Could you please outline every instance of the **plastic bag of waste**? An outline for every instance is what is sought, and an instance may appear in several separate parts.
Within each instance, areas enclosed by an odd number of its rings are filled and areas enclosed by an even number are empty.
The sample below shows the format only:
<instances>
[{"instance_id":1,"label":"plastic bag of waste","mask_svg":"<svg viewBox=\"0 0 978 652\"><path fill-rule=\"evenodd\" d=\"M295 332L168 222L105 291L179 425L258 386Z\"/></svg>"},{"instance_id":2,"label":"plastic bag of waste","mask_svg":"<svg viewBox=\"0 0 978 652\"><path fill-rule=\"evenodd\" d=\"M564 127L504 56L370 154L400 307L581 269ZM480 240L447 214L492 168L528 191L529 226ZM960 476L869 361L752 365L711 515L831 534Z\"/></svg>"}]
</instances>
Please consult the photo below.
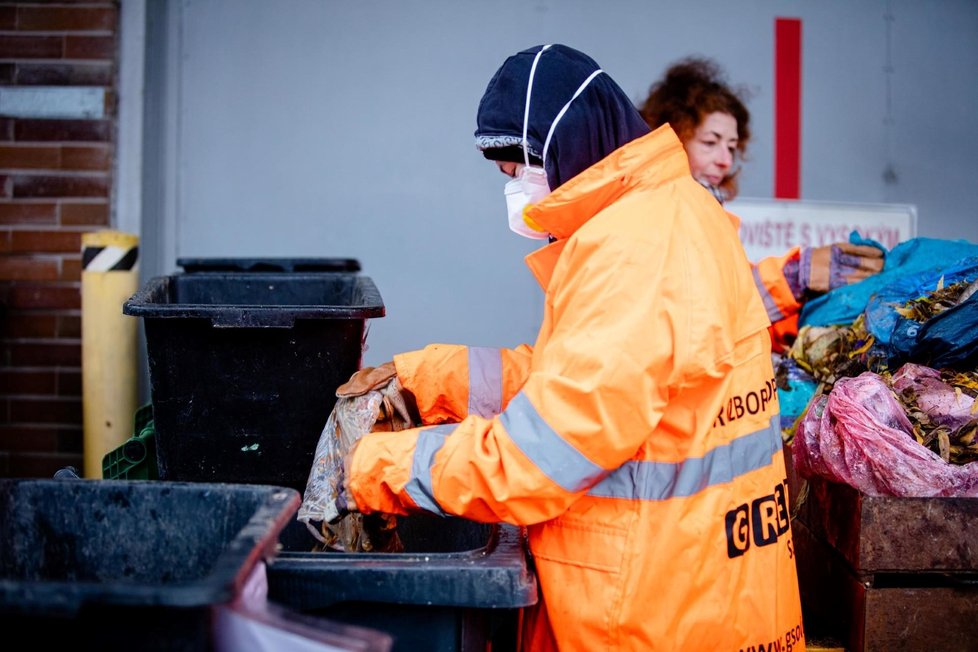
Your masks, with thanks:
<instances>
[{"instance_id":1,"label":"plastic bag of waste","mask_svg":"<svg viewBox=\"0 0 978 652\"><path fill-rule=\"evenodd\" d=\"M320 436L301 505L297 514L297 520L304 523L316 539L327 548L347 552L369 551L374 552L400 552L403 548L396 530L396 517L392 515L349 513L341 518L336 505L336 500L342 487L344 459L355 443L372 430L381 413L384 398L380 391L370 391L361 396L338 398Z\"/></svg>"},{"instance_id":2,"label":"plastic bag of waste","mask_svg":"<svg viewBox=\"0 0 978 652\"><path fill-rule=\"evenodd\" d=\"M966 464L978 461L978 405L974 397L978 392L978 371L956 371L949 368L938 369L911 363L902 366L891 378L890 383L904 407L913 425L916 440L936 453L944 460L956 464Z\"/></svg>"},{"instance_id":3,"label":"plastic bag of waste","mask_svg":"<svg viewBox=\"0 0 978 652\"><path fill-rule=\"evenodd\" d=\"M909 354L909 359L939 368L974 369L978 366L978 293L970 295L962 302L936 315L924 323L917 332L912 348Z\"/></svg>"},{"instance_id":4,"label":"plastic bag of waste","mask_svg":"<svg viewBox=\"0 0 978 652\"><path fill-rule=\"evenodd\" d=\"M780 360L776 369L777 390L780 409L780 426L783 431L791 428L797 419L804 411L819 385L818 381L791 357L785 357Z\"/></svg>"},{"instance_id":5,"label":"plastic bag of waste","mask_svg":"<svg viewBox=\"0 0 978 652\"><path fill-rule=\"evenodd\" d=\"M929 318L907 316L908 306L915 303L923 304L930 299L946 293L946 288L965 285L978 279L978 258L967 258L954 263L933 268L924 272L904 275L878 290L869 300L864 311L866 330L875 338L870 357L883 361L892 370L907 362L917 362L936 367L968 365L966 361L973 359L975 348L971 335L976 311L972 308L951 308ZM932 329L934 334L924 334ZM952 312L947 316L943 316L945 312Z\"/></svg>"},{"instance_id":6,"label":"plastic bag of waste","mask_svg":"<svg viewBox=\"0 0 978 652\"><path fill-rule=\"evenodd\" d=\"M978 244L962 240L949 240L917 237L901 243L886 253L884 270L857 283L838 288L805 303L799 316L799 327L806 325L823 326L851 324L866 308L874 294L895 291L900 294L887 300L905 301L920 295L914 293L919 280L930 277L937 278L942 274L951 270L961 269L978 261L966 261L967 258L978 258ZM851 236L849 241L859 245L858 239ZM950 273L945 282L950 282Z\"/></svg>"},{"instance_id":7,"label":"plastic bag of waste","mask_svg":"<svg viewBox=\"0 0 978 652\"><path fill-rule=\"evenodd\" d=\"M798 427L793 444L793 460L799 476L806 479L817 476L849 485L868 495L912 497L978 497L978 464L955 465L947 463L938 455L918 442L913 433L913 426L899 401L882 377L872 372L864 372L857 377L838 379L830 393L815 396Z\"/></svg>"}]
</instances>

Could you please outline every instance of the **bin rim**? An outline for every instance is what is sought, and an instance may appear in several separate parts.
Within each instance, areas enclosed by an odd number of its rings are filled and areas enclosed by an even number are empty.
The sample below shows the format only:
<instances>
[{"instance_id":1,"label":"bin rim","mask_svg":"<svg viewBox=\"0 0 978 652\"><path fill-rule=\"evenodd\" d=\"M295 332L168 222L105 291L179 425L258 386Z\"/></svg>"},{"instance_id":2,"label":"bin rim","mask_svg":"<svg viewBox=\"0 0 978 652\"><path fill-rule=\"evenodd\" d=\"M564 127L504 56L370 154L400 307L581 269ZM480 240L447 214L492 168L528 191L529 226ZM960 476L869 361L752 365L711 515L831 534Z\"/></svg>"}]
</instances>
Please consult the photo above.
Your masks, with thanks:
<instances>
[{"instance_id":1,"label":"bin rim","mask_svg":"<svg viewBox=\"0 0 978 652\"><path fill-rule=\"evenodd\" d=\"M398 604L419 604L467 608L498 609L527 607L537 603L539 598L537 578L528 556L520 527L499 523L489 546L475 555L427 553L401 553L281 552L268 562L269 581L275 588L288 587L293 606L302 609L322 609L344 602L374 602Z\"/></svg>"},{"instance_id":2,"label":"bin rim","mask_svg":"<svg viewBox=\"0 0 978 652\"><path fill-rule=\"evenodd\" d=\"M293 319L364 319L384 317L386 310L383 300L372 278L355 273L337 272L328 274L306 273L285 274L273 272L199 272L192 274L178 274L157 276L150 279L123 304L122 314L147 318L207 318L249 326L262 326L264 320L271 320L271 325L280 325L283 319L290 324ZM168 304L154 301L154 295L167 292L171 283L190 277L197 278L210 278L229 277L250 282L268 282L273 283L311 281L322 282L325 277L348 279L355 284L360 296L359 303L350 305L300 304L281 305L277 304L231 303L224 304L204 303L178 303Z\"/></svg>"},{"instance_id":3,"label":"bin rim","mask_svg":"<svg viewBox=\"0 0 978 652\"><path fill-rule=\"evenodd\" d=\"M230 271L264 273L291 273L356 272L361 271L362 267L359 259L339 257L178 257L175 263L187 273L194 273L210 271Z\"/></svg>"},{"instance_id":4,"label":"bin rim","mask_svg":"<svg viewBox=\"0 0 978 652\"><path fill-rule=\"evenodd\" d=\"M0 488L20 486L89 488L94 492L106 492L122 490L138 492L155 490L181 494L214 491L256 495L262 498L246 524L225 545L207 574L192 580L156 585L134 582L118 582L0 579L0 612L71 616L87 604L118 606L198 607L227 603L237 596L255 565L274 557L280 532L295 514L301 502L300 493L292 488L270 485L167 481L70 479L37 479L9 478L0 480Z\"/></svg>"}]
</instances>

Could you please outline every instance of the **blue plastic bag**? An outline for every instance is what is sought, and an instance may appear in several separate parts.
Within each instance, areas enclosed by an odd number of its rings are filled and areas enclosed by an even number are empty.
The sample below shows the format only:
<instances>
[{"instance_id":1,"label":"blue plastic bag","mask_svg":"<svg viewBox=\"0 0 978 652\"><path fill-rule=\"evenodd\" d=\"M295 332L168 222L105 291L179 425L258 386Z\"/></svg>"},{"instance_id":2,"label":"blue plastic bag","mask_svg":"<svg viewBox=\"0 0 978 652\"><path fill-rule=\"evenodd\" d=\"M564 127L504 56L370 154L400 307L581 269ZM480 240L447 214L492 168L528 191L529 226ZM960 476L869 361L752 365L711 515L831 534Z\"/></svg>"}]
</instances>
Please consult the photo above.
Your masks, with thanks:
<instances>
[{"instance_id":1,"label":"blue plastic bag","mask_svg":"<svg viewBox=\"0 0 978 652\"><path fill-rule=\"evenodd\" d=\"M936 368L950 368L962 370L974 370L978 364L978 292L961 303L946 310L928 320L918 331L908 355L909 360Z\"/></svg>"},{"instance_id":2,"label":"blue plastic bag","mask_svg":"<svg viewBox=\"0 0 978 652\"><path fill-rule=\"evenodd\" d=\"M780 409L780 427L784 430L789 429L805 410L816 391L819 383L815 378L808 373L791 358L783 358L779 364L779 371L783 373L786 387L779 386L777 390Z\"/></svg>"},{"instance_id":3,"label":"blue plastic bag","mask_svg":"<svg viewBox=\"0 0 978 652\"><path fill-rule=\"evenodd\" d=\"M857 283L836 289L808 302L803 306L799 319L799 327L807 325L818 326L849 325L866 310L872 296L886 290L887 300L904 302L921 296L934 289L941 276L975 263L966 259L978 258L978 245L964 240L949 240L926 238L915 238L899 244L886 254L884 268L881 272ZM849 240L856 244L875 244L861 239L854 233ZM926 291L920 291L925 282L932 283ZM945 276L945 286L951 282L950 276Z\"/></svg>"},{"instance_id":4,"label":"blue plastic bag","mask_svg":"<svg viewBox=\"0 0 978 652\"><path fill-rule=\"evenodd\" d=\"M930 360L916 359L912 352L916 348L921 329L925 324L901 316L896 310L909 301L922 297L938 289L961 281L971 282L978 278L978 257L971 257L916 273L901 275L872 295L864 311L865 327L875 340L870 358L885 361L887 367L894 368L908 361L930 364Z\"/></svg>"}]
</instances>

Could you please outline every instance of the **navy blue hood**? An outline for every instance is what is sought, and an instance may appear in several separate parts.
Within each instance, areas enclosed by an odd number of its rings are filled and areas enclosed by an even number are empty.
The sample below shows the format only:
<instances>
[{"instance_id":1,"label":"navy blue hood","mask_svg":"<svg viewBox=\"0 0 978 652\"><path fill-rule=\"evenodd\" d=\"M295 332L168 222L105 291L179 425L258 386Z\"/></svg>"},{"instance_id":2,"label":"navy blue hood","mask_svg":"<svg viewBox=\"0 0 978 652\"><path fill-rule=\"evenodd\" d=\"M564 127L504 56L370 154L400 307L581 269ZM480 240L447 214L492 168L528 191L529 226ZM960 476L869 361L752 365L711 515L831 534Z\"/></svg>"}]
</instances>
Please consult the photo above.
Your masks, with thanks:
<instances>
[{"instance_id":1,"label":"navy blue hood","mask_svg":"<svg viewBox=\"0 0 978 652\"><path fill-rule=\"evenodd\" d=\"M623 145L648 133L650 129L627 95L606 72L595 77L585 89L570 105L558 123L551 140L544 165L551 190L555 189ZM534 46L509 57L491 79L480 102L477 115L476 144L489 158L523 162L522 154L514 158L511 152L520 152L528 79L533 59L543 46ZM554 44L541 55L534 76L527 133L528 149L532 158L540 159L551 124L585 79L600 67L595 61L583 53L564 45Z\"/></svg>"}]
</instances>

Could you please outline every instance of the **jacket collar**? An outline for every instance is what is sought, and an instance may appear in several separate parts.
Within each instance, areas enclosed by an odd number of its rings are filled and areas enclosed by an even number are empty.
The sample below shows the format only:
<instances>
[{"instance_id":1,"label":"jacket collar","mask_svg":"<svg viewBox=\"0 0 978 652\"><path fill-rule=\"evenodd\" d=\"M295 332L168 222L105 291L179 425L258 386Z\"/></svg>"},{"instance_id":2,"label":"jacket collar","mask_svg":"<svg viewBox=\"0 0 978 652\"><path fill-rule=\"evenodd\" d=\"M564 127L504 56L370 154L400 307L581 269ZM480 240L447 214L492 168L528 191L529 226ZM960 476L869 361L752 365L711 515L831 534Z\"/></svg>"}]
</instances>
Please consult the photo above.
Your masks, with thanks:
<instances>
[{"instance_id":1,"label":"jacket collar","mask_svg":"<svg viewBox=\"0 0 978 652\"><path fill-rule=\"evenodd\" d=\"M590 219L630 190L640 187L651 188L689 174L688 160L679 139L669 125L663 125L652 132L625 145L559 187L527 211L529 218L543 229L556 237L557 241L531 253L524 259L545 291L555 264L568 238Z\"/></svg>"}]
</instances>

